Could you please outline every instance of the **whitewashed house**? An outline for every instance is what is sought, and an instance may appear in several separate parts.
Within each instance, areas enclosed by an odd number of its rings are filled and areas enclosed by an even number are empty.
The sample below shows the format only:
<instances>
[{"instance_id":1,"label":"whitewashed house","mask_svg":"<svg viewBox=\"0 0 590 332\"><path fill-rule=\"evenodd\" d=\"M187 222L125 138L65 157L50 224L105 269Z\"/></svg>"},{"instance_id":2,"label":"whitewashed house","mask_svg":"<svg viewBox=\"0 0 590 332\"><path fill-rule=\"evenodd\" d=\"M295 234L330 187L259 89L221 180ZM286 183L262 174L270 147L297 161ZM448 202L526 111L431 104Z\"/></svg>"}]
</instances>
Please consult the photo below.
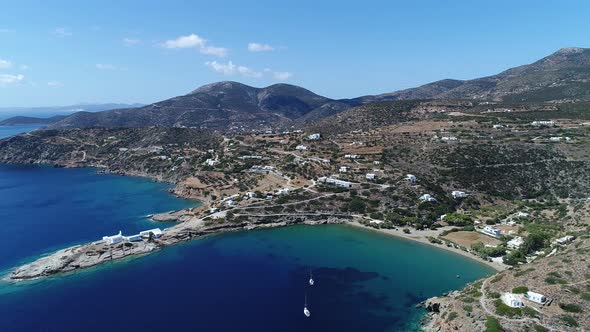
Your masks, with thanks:
<instances>
[{"instance_id":1,"label":"whitewashed house","mask_svg":"<svg viewBox=\"0 0 590 332\"><path fill-rule=\"evenodd\" d=\"M500 237L501 235L501 231L491 226L485 226L482 231L485 234L489 235L493 237Z\"/></svg>"},{"instance_id":2,"label":"whitewashed house","mask_svg":"<svg viewBox=\"0 0 590 332\"><path fill-rule=\"evenodd\" d=\"M507 247L510 249L519 249L522 244L524 243L524 239L522 237L519 236L515 237L507 242Z\"/></svg>"},{"instance_id":3,"label":"whitewashed house","mask_svg":"<svg viewBox=\"0 0 590 332\"><path fill-rule=\"evenodd\" d=\"M521 218L527 218L531 215L529 213L520 211L520 213L519 211L516 215L516 217Z\"/></svg>"},{"instance_id":4,"label":"whitewashed house","mask_svg":"<svg viewBox=\"0 0 590 332\"><path fill-rule=\"evenodd\" d=\"M551 120L545 121L546 120L543 120L539 121L533 121L531 124L531 125L541 127L545 126L550 127L554 126L555 122Z\"/></svg>"},{"instance_id":5,"label":"whitewashed house","mask_svg":"<svg viewBox=\"0 0 590 332\"><path fill-rule=\"evenodd\" d=\"M329 177L322 177L318 178L317 182L335 186L337 187L346 188L351 188L353 187L353 183L346 181L333 178Z\"/></svg>"},{"instance_id":6,"label":"whitewashed house","mask_svg":"<svg viewBox=\"0 0 590 332\"><path fill-rule=\"evenodd\" d=\"M308 136L309 141L310 140L319 140L321 137L320 133L315 133Z\"/></svg>"},{"instance_id":7,"label":"whitewashed house","mask_svg":"<svg viewBox=\"0 0 590 332\"><path fill-rule=\"evenodd\" d=\"M575 238L575 237L571 235L569 235L556 239L553 243L553 244L560 245L564 245L574 240Z\"/></svg>"},{"instance_id":8,"label":"whitewashed house","mask_svg":"<svg viewBox=\"0 0 590 332\"><path fill-rule=\"evenodd\" d=\"M339 172L342 173L347 173L348 169L346 166L342 166L339 168Z\"/></svg>"},{"instance_id":9,"label":"whitewashed house","mask_svg":"<svg viewBox=\"0 0 590 332\"><path fill-rule=\"evenodd\" d=\"M493 125L493 128L496 129L500 129L504 128L504 126L500 124L497 124Z\"/></svg>"},{"instance_id":10,"label":"whitewashed house","mask_svg":"<svg viewBox=\"0 0 590 332\"><path fill-rule=\"evenodd\" d=\"M111 245L123 242L124 240L124 238L121 231L119 231L119 233L115 235L109 236L103 236L103 240L106 244Z\"/></svg>"},{"instance_id":11,"label":"whitewashed house","mask_svg":"<svg viewBox=\"0 0 590 332\"><path fill-rule=\"evenodd\" d=\"M458 138L453 136L445 136L441 138L442 141L447 142L453 142L458 141Z\"/></svg>"},{"instance_id":12,"label":"whitewashed house","mask_svg":"<svg viewBox=\"0 0 590 332\"><path fill-rule=\"evenodd\" d=\"M429 194L423 194L419 199L423 202L429 202L433 203L437 201L436 199Z\"/></svg>"},{"instance_id":13,"label":"whitewashed house","mask_svg":"<svg viewBox=\"0 0 590 332\"><path fill-rule=\"evenodd\" d=\"M219 212L219 208L210 208L209 211L209 213L215 213Z\"/></svg>"},{"instance_id":14,"label":"whitewashed house","mask_svg":"<svg viewBox=\"0 0 590 332\"><path fill-rule=\"evenodd\" d=\"M376 178L376 174L372 173L367 173L366 175L366 179L370 181L374 181Z\"/></svg>"},{"instance_id":15,"label":"whitewashed house","mask_svg":"<svg viewBox=\"0 0 590 332\"><path fill-rule=\"evenodd\" d=\"M359 159L360 157L360 155L354 154L346 154L344 157L344 158L349 159Z\"/></svg>"},{"instance_id":16,"label":"whitewashed house","mask_svg":"<svg viewBox=\"0 0 590 332\"><path fill-rule=\"evenodd\" d=\"M256 198L256 193L254 192L247 192L246 195L249 199Z\"/></svg>"},{"instance_id":17,"label":"whitewashed house","mask_svg":"<svg viewBox=\"0 0 590 332\"><path fill-rule=\"evenodd\" d=\"M206 165L209 166L213 167L219 163L219 161L217 160L211 159L207 159L205 162Z\"/></svg>"},{"instance_id":18,"label":"whitewashed house","mask_svg":"<svg viewBox=\"0 0 590 332\"><path fill-rule=\"evenodd\" d=\"M452 191L452 196L454 199L465 198L469 196L468 194L462 191Z\"/></svg>"},{"instance_id":19,"label":"whitewashed house","mask_svg":"<svg viewBox=\"0 0 590 332\"><path fill-rule=\"evenodd\" d=\"M411 174L407 174L405 180L411 183L416 183L417 181L417 180L416 176L415 176Z\"/></svg>"},{"instance_id":20,"label":"whitewashed house","mask_svg":"<svg viewBox=\"0 0 590 332\"><path fill-rule=\"evenodd\" d=\"M529 291L523 296L530 301L540 304L545 304L547 301L547 297L546 297L543 295L535 292Z\"/></svg>"},{"instance_id":21,"label":"whitewashed house","mask_svg":"<svg viewBox=\"0 0 590 332\"><path fill-rule=\"evenodd\" d=\"M523 302L517 295L511 293L505 292L501 297L502 302L510 307L515 308L521 308L525 306Z\"/></svg>"},{"instance_id":22,"label":"whitewashed house","mask_svg":"<svg viewBox=\"0 0 590 332\"><path fill-rule=\"evenodd\" d=\"M374 161L373 164L375 165L379 165L382 163L379 161Z\"/></svg>"},{"instance_id":23,"label":"whitewashed house","mask_svg":"<svg viewBox=\"0 0 590 332\"><path fill-rule=\"evenodd\" d=\"M297 145L295 149L299 151L304 151L308 150L307 146L303 145Z\"/></svg>"},{"instance_id":24,"label":"whitewashed house","mask_svg":"<svg viewBox=\"0 0 590 332\"><path fill-rule=\"evenodd\" d=\"M283 188L278 190L277 191L277 195L286 195L290 194L290 189L288 188Z\"/></svg>"},{"instance_id":25,"label":"whitewashed house","mask_svg":"<svg viewBox=\"0 0 590 332\"><path fill-rule=\"evenodd\" d=\"M139 234L134 234L136 235L132 235L124 237L126 241L133 242L137 242L142 241L142 236Z\"/></svg>"},{"instance_id":26,"label":"whitewashed house","mask_svg":"<svg viewBox=\"0 0 590 332\"><path fill-rule=\"evenodd\" d=\"M161 229L160 228L156 228L154 229L147 230L145 231L141 231L139 234L144 238L149 238L151 232L153 235L154 238L159 238L161 237L163 233Z\"/></svg>"}]
</instances>

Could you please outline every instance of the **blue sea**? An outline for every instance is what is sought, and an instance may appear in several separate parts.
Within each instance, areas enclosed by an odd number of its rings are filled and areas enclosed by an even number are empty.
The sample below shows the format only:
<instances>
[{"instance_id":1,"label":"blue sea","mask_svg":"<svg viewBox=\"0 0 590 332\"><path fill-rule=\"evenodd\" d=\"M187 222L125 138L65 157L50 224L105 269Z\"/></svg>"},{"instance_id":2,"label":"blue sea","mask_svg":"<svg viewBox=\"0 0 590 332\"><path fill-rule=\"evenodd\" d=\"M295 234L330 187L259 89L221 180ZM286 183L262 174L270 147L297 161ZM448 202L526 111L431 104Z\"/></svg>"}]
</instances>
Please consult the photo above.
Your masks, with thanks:
<instances>
[{"instance_id":1,"label":"blue sea","mask_svg":"<svg viewBox=\"0 0 590 332\"><path fill-rule=\"evenodd\" d=\"M37 281L0 285L0 331L328 331L415 331L424 311L414 306L422 300L457 288L493 272L490 268L458 255L417 243L343 225L302 226L222 234L166 248L151 255L108 264L81 272ZM0 247L0 268L6 269L44 253L77 243L95 240L122 230L124 234L163 225L146 220L145 215L195 205L199 203L175 198L166 192L166 186L145 179L96 174L94 169L65 169L37 166L0 166L0 221L2 228ZM306 295L311 318L302 315ZM315 280L315 286L308 286L310 270Z\"/></svg>"},{"instance_id":2,"label":"blue sea","mask_svg":"<svg viewBox=\"0 0 590 332\"><path fill-rule=\"evenodd\" d=\"M0 126L0 139L3 138L15 135L22 133L29 132L40 128L44 126L41 125L22 125L17 126Z\"/></svg>"}]
</instances>

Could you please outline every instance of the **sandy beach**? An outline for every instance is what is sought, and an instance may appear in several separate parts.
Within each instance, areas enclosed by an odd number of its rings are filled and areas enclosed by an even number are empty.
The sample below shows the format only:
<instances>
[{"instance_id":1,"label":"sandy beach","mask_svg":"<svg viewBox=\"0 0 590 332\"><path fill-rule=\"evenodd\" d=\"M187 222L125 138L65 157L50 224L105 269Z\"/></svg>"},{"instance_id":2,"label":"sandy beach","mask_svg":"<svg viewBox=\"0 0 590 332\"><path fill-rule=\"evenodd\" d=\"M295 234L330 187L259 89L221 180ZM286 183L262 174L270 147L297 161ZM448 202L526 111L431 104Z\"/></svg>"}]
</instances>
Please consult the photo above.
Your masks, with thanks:
<instances>
[{"instance_id":1,"label":"sandy beach","mask_svg":"<svg viewBox=\"0 0 590 332\"><path fill-rule=\"evenodd\" d=\"M454 247L449 247L443 244L439 244L431 243L428 239L428 237L432 237L437 238L439 234L445 230L453 228L454 227L445 227L434 230L424 230L420 231L412 230L412 233L408 234L404 233L402 229L379 229L366 226L356 221L346 223L349 225L373 231L414 241L458 254L486 265L494 269L499 272L507 269L509 266L489 261L482 259L477 256Z\"/></svg>"}]
</instances>

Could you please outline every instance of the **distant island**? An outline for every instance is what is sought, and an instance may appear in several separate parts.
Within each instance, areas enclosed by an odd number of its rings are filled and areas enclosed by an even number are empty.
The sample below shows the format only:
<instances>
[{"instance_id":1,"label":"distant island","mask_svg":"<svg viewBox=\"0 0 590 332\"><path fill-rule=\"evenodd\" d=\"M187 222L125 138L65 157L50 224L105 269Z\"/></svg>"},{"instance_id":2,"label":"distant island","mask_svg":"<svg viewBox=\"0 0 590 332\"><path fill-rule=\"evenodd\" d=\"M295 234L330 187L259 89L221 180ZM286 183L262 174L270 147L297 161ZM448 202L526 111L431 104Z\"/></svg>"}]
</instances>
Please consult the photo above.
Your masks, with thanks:
<instances>
[{"instance_id":1,"label":"distant island","mask_svg":"<svg viewBox=\"0 0 590 332\"><path fill-rule=\"evenodd\" d=\"M37 117L21 116L17 116L6 119L0 121L0 125L7 126L31 125L47 125L52 124L61 120L65 118L65 115L57 115L52 117L44 118Z\"/></svg>"}]
</instances>

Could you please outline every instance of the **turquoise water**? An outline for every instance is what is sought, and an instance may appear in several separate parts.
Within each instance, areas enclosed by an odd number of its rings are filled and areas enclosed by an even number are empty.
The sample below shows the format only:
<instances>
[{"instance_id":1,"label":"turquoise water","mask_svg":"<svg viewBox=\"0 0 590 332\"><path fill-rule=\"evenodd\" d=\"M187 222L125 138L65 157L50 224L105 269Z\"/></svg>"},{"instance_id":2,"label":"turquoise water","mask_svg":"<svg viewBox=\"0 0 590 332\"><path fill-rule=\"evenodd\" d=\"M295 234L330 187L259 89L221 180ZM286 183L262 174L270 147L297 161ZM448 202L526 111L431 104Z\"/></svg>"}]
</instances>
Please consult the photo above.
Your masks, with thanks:
<instances>
[{"instance_id":1,"label":"turquoise water","mask_svg":"<svg viewBox=\"0 0 590 332\"><path fill-rule=\"evenodd\" d=\"M28 125L26 126L0 126L0 139L3 138L15 135L22 133L29 132L42 127L41 125Z\"/></svg>"},{"instance_id":2,"label":"turquoise water","mask_svg":"<svg viewBox=\"0 0 590 332\"><path fill-rule=\"evenodd\" d=\"M0 331L209 331L414 331L423 312L413 306L428 297L438 295L493 272L490 268L458 255L417 243L343 225L303 226L223 234L167 248L148 256L110 264L78 273L14 285L0 284ZM16 240L0 249L0 262L15 262L52 246L103 236L97 228L126 231L141 228L148 222L140 216L166 204L188 204L170 197L159 185L139 179L93 174L92 169L0 168L0 185L8 178L13 179L12 189L0 189L0 201L7 199L6 190L13 190L9 200L0 207L2 223L7 223L6 213L17 216L23 225L16 228L5 228L3 236ZM21 195L16 189L38 181L43 183L35 192L37 197L19 203ZM37 215L19 216L22 206L45 211ZM312 316L306 319L302 311L306 293ZM316 282L311 288L307 282L311 268ZM21 234L36 227L47 232L33 231L31 236ZM73 211L74 218L58 211ZM62 188L81 186L73 192Z\"/></svg>"}]
</instances>

